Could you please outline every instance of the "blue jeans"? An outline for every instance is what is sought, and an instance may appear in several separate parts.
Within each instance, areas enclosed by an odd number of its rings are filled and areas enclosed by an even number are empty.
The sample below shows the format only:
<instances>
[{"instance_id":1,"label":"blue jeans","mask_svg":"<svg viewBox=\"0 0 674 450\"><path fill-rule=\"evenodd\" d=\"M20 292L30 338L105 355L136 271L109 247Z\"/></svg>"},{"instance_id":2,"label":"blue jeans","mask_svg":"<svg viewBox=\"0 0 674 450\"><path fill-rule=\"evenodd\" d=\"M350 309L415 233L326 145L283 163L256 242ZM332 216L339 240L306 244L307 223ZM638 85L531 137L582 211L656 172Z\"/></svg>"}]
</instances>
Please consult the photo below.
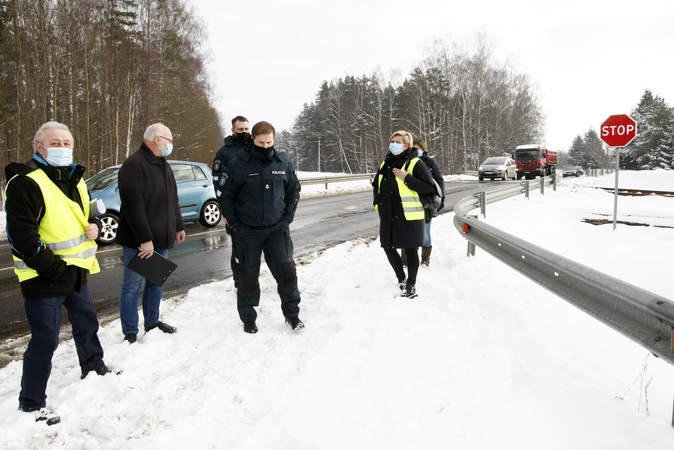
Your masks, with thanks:
<instances>
[{"instance_id":1,"label":"blue jeans","mask_svg":"<svg viewBox=\"0 0 674 450\"><path fill-rule=\"evenodd\" d=\"M46 389L52 366L52 356L59 343L59 335L62 319L62 305L66 309L69 320L72 326L72 332L83 377L92 370L99 370L104 366L103 357L104 353L97 334L99 325L96 312L89 294L88 284L84 284L79 292L75 291L69 294L47 298L26 298L24 302L27 320L31 331L31 339L24 354L19 406L22 411L33 411L46 406Z\"/></svg>"},{"instance_id":2,"label":"blue jeans","mask_svg":"<svg viewBox=\"0 0 674 450\"><path fill-rule=\"evenodd\" d=\"M425 229L423 247L430 247L432 246L431 239L431 225L432 219L428 219L430 220L425 224Z\"/></svg>"},{"instance_id":3,"label":"blue jeans","mask_svg":"<svg viewBox=\"0 0 674 450\"><path fill-rule=\"evenodd\" d=\"M120 297L120 315L123 334L137 334L139 330L138 325L139 321L138 306L141 284L145 279L145 285L142 300L142 306L144 321L144 325L146 329L153 327L159 322L159 312L162 293L162 287L153 283L127 267L128 263L135 257L138 252L136 248L123 247L124 269L123 282ZM155 249L155 252L165 257L168 255L168 249Z\"/></svg>"}]
</instances>

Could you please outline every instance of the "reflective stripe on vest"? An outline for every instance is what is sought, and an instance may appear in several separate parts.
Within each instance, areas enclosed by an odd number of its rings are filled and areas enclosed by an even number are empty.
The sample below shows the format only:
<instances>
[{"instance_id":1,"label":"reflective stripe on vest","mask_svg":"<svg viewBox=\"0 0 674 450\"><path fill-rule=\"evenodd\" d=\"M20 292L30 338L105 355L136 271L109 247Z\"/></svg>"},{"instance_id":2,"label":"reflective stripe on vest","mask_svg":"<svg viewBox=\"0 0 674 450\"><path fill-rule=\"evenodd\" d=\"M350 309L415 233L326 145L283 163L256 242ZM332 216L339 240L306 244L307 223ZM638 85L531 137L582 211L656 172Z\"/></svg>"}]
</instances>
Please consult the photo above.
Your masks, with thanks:
<instances>
[{"instance_id":1,"label":"reflective stripe on vest","mask_svg":"<svg viewBox=\"0 0 674 450\"><path fill-rule=\"evenodd\" d=\"M425 220L425 215L423 205L420 200L417 192L412 190L400 178L395 177L397 184L405 219L409 221L418 220ZM411 159L407 169L408 174L412 174L415 164L421 160L416 157ZM383 176L381 172L378 177L378 192L379 192ZM380 166L380 172L386 162L384 160ZM378 214L378 205L376 205L375 208Z\"/></svg>"},{"instance_id":2,"label":"reflective stripe on vest","mask_svg":"<svg viewBox=\"0 0 674 450\"><path fill-rule=\"evenodd\" d=\"M77 186L84 209L76 202L69 199L63 193L49 178L43 171L38 169L33 171L26 175L36 182L40 188L45 204L45 213L40 221L38 229L41 242L68 265L74 265L86 269L91 273L97 273L101 271L95 256L97 248L96 242L87 238L86 229L89 224L87 219L89 212L89 197L85 182L81 179ZM22 259L13 255L15 270L20 282L39 276L37 272L26 265Z\"/></svg>"}]
</instances>

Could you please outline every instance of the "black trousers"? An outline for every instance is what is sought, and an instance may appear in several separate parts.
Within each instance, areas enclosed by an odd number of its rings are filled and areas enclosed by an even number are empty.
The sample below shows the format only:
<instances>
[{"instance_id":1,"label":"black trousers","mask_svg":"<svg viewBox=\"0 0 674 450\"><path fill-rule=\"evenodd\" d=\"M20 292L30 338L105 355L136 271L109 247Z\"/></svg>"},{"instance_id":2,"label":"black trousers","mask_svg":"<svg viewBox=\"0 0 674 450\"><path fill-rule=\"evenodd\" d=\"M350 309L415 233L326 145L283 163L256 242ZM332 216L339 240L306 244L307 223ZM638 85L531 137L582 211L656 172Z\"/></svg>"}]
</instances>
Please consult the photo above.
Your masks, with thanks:
<instances>
[{"instance_id":1,"label":"black trousers","mask_svg":"<svg viewBox=\"0 0 674 450\"><path fill-rule=\"evenodd\" d=\"M257 314L255 307L259 306L260 297L259 276L262 252L277 283L277 291L281 300L281 308L285 318L294 317L299 315L300 294L298 289L296 269L293 257L293 244L290 235L289 224L283 220L276 225L265 227L250 227L242 224L236 230L235 258L238 264L239 272L237 295L237 306L240 318L244 322L256 320Z\"/></svg>"},{"instance_id":2,"label":"black trousers","mask_svg":"<svg viewBox=\"0 0 674 450\"><path fill-rule=\"evenodd\" d=\"M232 272L233 279L235 284L235 288L238 288L238 280L240 279L239 272L239 264L237 260L235 251L236 245L236 232L228 225L226 225L226 232L229 236L230 234L232 251L231 250L230 264ZM271 272L276 279L276 268L273 259L267 250L263 249L265 261Z\"/></svg>"},{"instance_id":3,"label":"black trousers","mask_svg":"<svg viewBox=\"0 0 674 450\"><path fill-rule=\"evenodd\" d=\"M409 248L405 249L407 260L408 275L405 278L405 273L401 257L396 248L391 247L387 248L384 248L388 260L395 273L398 280L401 283L407 277L407 283L415 286L420 262L419 259L418 248Z\"/></svg>"},{"instance_id":4,"label":"black trousers","mask_svg":"<svg viewBox=\"0 0 674 450\"><path fill-rule=\"evenodd\" d=\"M23 370L19 400L19 408L25 411L33 411L46 406L46 389L52 366L52 356L59 343L59 335L62 319L62 305L66 308L67 314L72 327L72 332L77 352L82 375L86 375L89 371L101 369L104 365L103 358L104 353L97 335L99 325L96 312L89 294L88 284L84 284L79 291L66 295L37 299L26 298L24 302L27 320L31 331L31 338L23 359Z\"/></svg>"}]
</instances>

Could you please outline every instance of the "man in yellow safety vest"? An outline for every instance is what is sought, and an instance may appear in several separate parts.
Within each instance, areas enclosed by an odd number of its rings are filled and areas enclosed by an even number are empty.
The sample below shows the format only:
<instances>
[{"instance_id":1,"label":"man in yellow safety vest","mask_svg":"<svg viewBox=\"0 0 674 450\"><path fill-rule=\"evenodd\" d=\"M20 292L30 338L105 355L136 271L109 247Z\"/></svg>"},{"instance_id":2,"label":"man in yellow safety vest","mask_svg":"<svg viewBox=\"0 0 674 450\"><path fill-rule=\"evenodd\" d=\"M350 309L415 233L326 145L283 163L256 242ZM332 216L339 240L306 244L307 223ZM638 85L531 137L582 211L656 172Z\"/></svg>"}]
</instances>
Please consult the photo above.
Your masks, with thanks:
<instances>
[{"instance_id":1,"label":"man in yellow safety vest","mask_svg":"<svg viewBox=\"0 0 674 450\"><path fill-rule=\"evenodd\" d=\"M84 167L73 163L73 138L67 126L57 122L47 122L38 129L33 142L34 156L27 164L11 163L6 168L5 204L7 236L12 249L15 271L20 283L28 323L31 330L31 339L24 354L19 409L34 414L37 421L45 421L49 426L59 422L60 418L46 407L46 387L50 375L52 356L58 345L63 306L67 309L83 379L90 371L104 376L112 371L103 362L103 351L98 336L98 320L88 289L87 274L100 272L96 256L96 240L99 232L97 224L89 219L90 199L86 185L83 180Z\"/></svg>"}]
</instances>

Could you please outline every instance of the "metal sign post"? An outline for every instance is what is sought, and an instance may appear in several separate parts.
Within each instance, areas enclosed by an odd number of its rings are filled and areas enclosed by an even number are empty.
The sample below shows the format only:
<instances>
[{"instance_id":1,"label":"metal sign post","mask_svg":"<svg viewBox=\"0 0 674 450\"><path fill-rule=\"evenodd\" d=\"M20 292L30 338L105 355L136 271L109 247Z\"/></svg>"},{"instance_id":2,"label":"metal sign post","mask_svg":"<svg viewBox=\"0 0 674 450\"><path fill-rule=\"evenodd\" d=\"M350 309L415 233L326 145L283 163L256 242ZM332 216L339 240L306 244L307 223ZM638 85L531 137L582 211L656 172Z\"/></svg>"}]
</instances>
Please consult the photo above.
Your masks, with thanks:
<instances>
[{"instance_id":1,"label":"metal sign post","mask_svg":"<svg viewBox=\"0 0 674 450\"><path fill-rule=\"evenodd\" d=\"M619 178L619 167L620 151L620 147L615 147L616 170L615 171L615 180L614 203L614 209L613 226L613 230L617 229L616 228L617 222L617 208L618 200Z\"/></svg>"},{"instance_id":2,"label":"metal sign post","mask_svg":"<svg viewBox=\"0 0 674 450\"><path fill-rule=\"evenodd\" d=\"M600 125L600 137L607 145L615 150L616 165L615 180L614 207L613 231L616 229L617 219L618 186L619 174L619 160L620 148L625 146L635 138L637 134L637 123L628 115L623 114L619 115L612 115Z\"/></svg>"}]
</instances>

